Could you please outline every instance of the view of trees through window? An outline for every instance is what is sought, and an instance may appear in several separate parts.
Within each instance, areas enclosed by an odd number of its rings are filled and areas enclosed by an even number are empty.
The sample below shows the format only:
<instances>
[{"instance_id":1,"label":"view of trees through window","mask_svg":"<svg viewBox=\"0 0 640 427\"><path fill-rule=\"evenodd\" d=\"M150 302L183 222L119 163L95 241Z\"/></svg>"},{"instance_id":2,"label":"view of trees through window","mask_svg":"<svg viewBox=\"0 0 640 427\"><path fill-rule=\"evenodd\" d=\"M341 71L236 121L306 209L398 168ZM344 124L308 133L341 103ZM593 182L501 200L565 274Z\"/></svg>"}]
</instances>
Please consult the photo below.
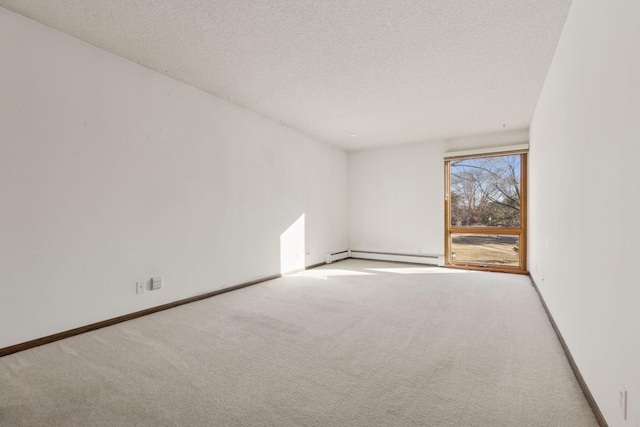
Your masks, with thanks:
<instances>
[{"instance_id":1,"label":"view of trees through window","mask_svg":"<svg viewBox=\"0 0 640 427\"><path fill-rule=\"evenodd\" d=\"M450 182L450 208L451 226L493 226L514 228L520 226L520 155L510 155L510 156L488 157L451 161Z\"/></svg>"},{"instance_id":2,"label":"view of trees through window","mask_svg":"<svg viewBox=\"0 0 640 427\"><path fill-rule=\"evenodd\" d=\"M507 155L484 156L473 158L447 160L448 184L447 254L446 263L467 266L524 271L526 254L521 253L521 244L526 242L525 217L521 211L521 206L527 206L523 201L522 187L526 189L526 175L522 176L522 164L526 165L526 154L511 154Z\"/></svg>"}]
</instances>

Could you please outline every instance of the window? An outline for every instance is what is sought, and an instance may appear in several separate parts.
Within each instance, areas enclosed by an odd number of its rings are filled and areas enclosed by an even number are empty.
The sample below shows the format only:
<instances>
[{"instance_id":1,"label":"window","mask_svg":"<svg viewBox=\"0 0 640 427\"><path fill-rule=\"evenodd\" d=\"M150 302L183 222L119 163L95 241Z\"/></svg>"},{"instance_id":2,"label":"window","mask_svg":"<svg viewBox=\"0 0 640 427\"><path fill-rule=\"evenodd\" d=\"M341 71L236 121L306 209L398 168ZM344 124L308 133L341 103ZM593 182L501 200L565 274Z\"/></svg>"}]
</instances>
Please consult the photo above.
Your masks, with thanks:
<instances>
[{"instance_id":1,"label":"window","mask_svg":"<svg viewBox=\"0 0 640 427\"><path fill-rule=\"evenodd\" d=\"M526 168L527 154L521 152L513 153L467 157L458 156L445 159L445 265L451 267L461 267L496 271L526 273Z\"/></svg>"}]
</instances>

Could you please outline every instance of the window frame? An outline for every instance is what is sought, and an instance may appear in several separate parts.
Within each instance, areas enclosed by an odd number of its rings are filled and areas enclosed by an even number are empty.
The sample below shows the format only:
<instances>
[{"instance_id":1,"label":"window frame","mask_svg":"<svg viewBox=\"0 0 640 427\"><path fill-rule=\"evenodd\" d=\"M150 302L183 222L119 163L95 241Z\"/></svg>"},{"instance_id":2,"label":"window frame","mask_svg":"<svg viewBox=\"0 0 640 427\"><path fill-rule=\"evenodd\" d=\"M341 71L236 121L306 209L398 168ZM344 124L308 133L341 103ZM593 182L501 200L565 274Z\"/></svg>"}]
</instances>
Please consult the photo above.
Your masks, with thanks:
<instances>
[{"instance_id":1,"label":"window frame","mask_svg":"<svg viewBox=\"0 0 640 427\"><path fill-rule=\"evenodd\" d=\"M527 178L528 165L527 160L527 151L517 151L515 152L498 152L451 157L445 158L445 201L444 205L445 215L445 267L523 274L529 274L527 267ZM469 227L451 225L451 208L450 204L451 184L451 161L475 159L489 157L499 157L520 154L520 227L499 227L491 226ZM515 235L519 237L519 266L512 266L493 264L485 264L481 262L457 261L452 260L452 234L485 234Z\"/></svg>"}]
</instances>

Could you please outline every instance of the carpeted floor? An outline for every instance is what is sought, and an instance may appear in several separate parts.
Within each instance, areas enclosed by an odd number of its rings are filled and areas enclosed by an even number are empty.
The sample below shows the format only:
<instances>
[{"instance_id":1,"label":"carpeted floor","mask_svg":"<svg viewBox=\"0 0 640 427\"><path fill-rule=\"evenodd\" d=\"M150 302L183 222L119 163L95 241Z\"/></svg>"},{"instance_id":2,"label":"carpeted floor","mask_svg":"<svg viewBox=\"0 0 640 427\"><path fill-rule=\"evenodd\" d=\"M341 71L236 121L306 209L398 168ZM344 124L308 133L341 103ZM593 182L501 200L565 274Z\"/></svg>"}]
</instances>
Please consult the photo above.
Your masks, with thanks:
<instances>
[{"instance_id":1,"label":"carpeted floor","mask_svg":"<svg viewBox=\"0 0 640 427\"><path fill-rule=\"evenodd\" d=\"M491 426L534 426L591 427L596 423L529 279L524 276L423 267L392 263L348 260L267 282L15 354L0 359L0 426Z\"/></svg>"}]
</instances>

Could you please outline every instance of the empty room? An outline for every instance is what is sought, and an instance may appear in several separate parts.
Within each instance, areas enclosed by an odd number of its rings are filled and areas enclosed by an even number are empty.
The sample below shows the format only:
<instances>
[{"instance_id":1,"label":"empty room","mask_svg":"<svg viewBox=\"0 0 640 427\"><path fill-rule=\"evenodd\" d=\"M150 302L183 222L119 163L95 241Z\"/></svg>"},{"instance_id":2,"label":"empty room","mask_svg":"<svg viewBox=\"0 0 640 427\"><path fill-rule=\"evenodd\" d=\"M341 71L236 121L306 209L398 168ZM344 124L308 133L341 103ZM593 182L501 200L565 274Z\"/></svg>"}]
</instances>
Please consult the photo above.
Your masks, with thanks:
<instances>
[{"instance_id":1,"label":"empty room","mask_svg":"<svg viewBox=\"0 0 640 427\"><path fill-rule=\"evenodd\" d=\"M636 0L482 0L208 1L0 0L0 426L477 426L640 427L640 287L637 283L640 229L637 224L640 142L640 3Z\"/></svg>"}]
</instances>

